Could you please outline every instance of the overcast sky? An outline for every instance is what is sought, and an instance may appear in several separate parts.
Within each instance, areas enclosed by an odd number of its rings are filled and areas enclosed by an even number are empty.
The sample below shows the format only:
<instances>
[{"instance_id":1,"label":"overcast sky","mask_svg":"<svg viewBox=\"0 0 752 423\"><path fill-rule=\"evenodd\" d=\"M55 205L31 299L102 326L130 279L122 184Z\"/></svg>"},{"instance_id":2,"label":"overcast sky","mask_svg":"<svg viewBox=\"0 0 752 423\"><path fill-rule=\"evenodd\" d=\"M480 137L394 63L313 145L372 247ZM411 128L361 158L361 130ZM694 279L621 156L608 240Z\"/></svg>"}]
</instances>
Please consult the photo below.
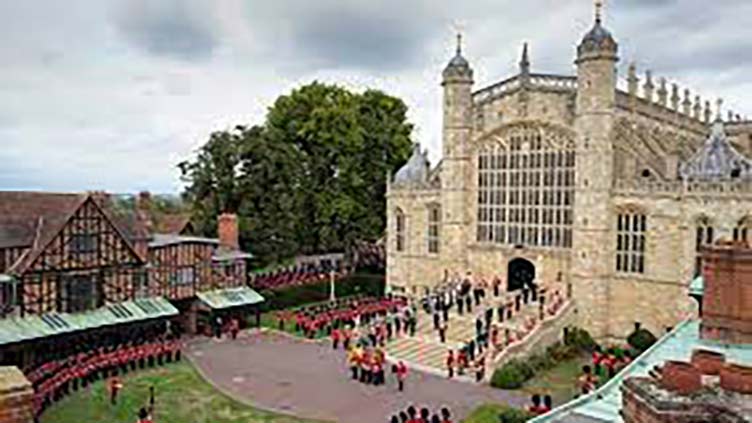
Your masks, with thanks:
<instances>
[{"instance_id":1,"label":"overcast sky","mask_svg":"<svg viewBox=\"0 0 752 423\"><path fill-rule=\"evenodd\" d=\"M190 157L212 131L263 121L266 110L278 95L314 80L339 83L358 90L371 86L403 98L410 108L410 119L417 127L414 137L437 159L440 143L440 71L454 53L453 26L458 22L465 34L465 54L476 71L476 90L516 72L522 41L529 41L533 71L573 74L574 48L593 22L591 0L201 0L65 0L0 1L0 189L86 190L178 192L180 185L176 163ZM621 67L634 60L641 71L650 66L656 77L664 76L708 98L724 97L726 105L743 114L752 114L752 4L749 0L611 0L607 6L605 23L621 44Z\"/></svg>"}]
</instances>

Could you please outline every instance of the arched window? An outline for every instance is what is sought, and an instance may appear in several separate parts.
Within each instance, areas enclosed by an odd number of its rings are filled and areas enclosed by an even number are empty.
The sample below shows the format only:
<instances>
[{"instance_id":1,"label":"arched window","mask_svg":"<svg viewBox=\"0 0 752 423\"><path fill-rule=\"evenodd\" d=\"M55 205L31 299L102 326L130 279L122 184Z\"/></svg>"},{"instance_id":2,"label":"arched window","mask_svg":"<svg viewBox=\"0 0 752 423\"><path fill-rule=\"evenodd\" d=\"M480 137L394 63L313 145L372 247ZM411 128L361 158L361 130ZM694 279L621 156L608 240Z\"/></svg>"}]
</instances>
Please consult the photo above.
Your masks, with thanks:
<instances>
[{"instance_id":1,"label":"arched window","mask_svg":"<svg viewBox=\"0 0 752 423\"><path fill-rule=\"evenodd\" d=\"M714 229L710 220L706 217L702 217L697 220L695 230L695 249L696 253L695 266L695 277L701 275L702 271L702 255L701 250L703 246L712 245L714 238Z\"/></svg>"},{"instance_id":2,"label":"arched window","mask_svg":"<svg viewBox=\"0 0 752 423\"><path fill-rule=\"evenodd\" d=\"M559 248L571 248L573 215L575 154L572 135L554 128L525 125L517 125L506 128L504 133L493 135L493 141L482 147L478 154L477 242Z\"/></svg>"},{"instance_id":3,"label":"arched window","mask_svg":"<svg viewBox=\"0 0 752 423\"><path fill-rule=\"evenodd\" d=\"M440 236L441 210L440 205L428 205L428 215L427 242L428 252L432 254L439 254Z\"/></svg>"},{"instance_id":4,"label":"arched window","mask_svg":"<svg viewBox=\"0 0 752 423\"><path fill-rule=\"evenodd\" d=\"M749 241L748 235L751 221L752 220L749 216L741 219L733 230L733 240L736 242L741 242L748 243Z\"/></svg>"},{"instance_id":5,"label":"arched window","mask_svg":"<svg viewBox=\"0 0 752 423\"><path fill-rule=\"evenodd\" d=\"M405 247L405 228L406 224L405 220L405 216L401 209L397 209L395 213L395 241L396 251L400 252L404 251Z\"/></svg>"},{"instance_id":6,"label":"arched window","mask_svg":"<svg viewBox=\"0 0 752 423\"><path fill-rule=\"evenodd\" d=\"M645 273L645 236L647 228L647 220L645 214L638 212L626 211L618 214L617 221L616 272L621 273L634 273L641 274Z\"/></svg>"}]
</instances>

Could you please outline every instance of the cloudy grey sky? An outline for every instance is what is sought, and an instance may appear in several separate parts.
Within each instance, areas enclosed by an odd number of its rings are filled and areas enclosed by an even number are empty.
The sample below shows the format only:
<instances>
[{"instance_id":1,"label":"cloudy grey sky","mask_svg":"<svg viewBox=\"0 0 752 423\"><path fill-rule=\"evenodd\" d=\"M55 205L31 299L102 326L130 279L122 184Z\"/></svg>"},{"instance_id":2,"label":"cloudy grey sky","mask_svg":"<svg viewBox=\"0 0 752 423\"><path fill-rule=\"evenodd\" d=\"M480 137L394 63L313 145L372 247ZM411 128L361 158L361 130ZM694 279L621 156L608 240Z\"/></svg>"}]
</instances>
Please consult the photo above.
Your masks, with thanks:
<instances>
[{"instance_id":1,"label":"cloudy grey sky","mask_svg":"<svg viewBox=\"0 0 752 423\"><path fill-rule=\"evenodd\" d=\"M0 1L0 189L40 189L61 191L99 189L121 192L148 189L159 192L176 192L180 186L176 163L191 156L212 131L262 121L267 108L279 94L315 79L342 84L352 88L376 87L403 98L410 107L410 118L417 126L415 138L429 148L433 160L438 157L440 138L440 71L453 53L453 24L458 22L465 29L466 53L476 71L476 89L514 73L522 41L530 41L533 71L572 74L575 44L592 23L592 0L182 0L12 0ZM727 105L743 114L752 112L752 2L745 0L610 0L605 23L621 44L622 66L631 60L706 97L724 96Z\"/></svg>"}]
</instances>

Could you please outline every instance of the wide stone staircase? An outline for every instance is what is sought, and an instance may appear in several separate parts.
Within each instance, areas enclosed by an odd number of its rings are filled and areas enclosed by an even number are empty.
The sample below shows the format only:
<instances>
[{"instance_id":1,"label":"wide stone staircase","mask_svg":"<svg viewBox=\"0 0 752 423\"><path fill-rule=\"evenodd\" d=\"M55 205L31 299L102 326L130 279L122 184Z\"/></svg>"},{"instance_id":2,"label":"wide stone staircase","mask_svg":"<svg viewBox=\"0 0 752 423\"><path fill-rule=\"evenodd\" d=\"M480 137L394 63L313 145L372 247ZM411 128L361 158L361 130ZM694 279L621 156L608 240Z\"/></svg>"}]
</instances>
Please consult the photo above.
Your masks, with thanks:
<instances>
[{"instance_id":1,"label":"wide stone staircase","mask_svg":"<svg viewBox=\"0 0 752 423\"><path fill-rule=\"evenodd\" d=\"M449 348L456 351L476 336L476 320L479 316L485 325L485 310L492 306L494 310L492 322L499 328L499 339L503 338L506 329L510 329L511 334L523 330L526 320L530 317L539 315L539 301L532 301L531 297L527 305L522 302L519 312L513 309L513 316L510 320L505 317L503 324L498 322L497 307L503 303L514 303L514 293L503 293L498 297L493 296L491 290L487 290L486 295L479 306L473 305L473 313L465 313L460 316L457 312L456 305L450 310L447 323L446 342L441 344L438 332L433 328L433 316L419 307L417 315L416 334L412 337L404 334L388 343L386 349L389 360L394 362L401 360L414 368L437 374L446 374L445 361Z\"/></svg>"}]
</instances>

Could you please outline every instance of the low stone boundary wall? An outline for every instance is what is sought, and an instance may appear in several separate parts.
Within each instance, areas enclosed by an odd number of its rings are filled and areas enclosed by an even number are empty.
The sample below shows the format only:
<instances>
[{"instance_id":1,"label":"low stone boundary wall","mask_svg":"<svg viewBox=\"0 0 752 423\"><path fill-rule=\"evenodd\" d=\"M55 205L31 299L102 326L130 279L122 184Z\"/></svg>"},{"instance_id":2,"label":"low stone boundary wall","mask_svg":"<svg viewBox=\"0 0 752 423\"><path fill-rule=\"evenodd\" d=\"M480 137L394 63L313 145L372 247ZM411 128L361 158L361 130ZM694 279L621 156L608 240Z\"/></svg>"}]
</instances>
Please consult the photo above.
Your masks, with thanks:
<instances>
[{"instance_id":1,"label":"low stone boundary wall","mask_svg":"<svg viewBox=\"0 0 752 423\"><path fill-rule=\"evenodd\" d=\"M576 325L575 307L573 301L569 300L557 314L544 319L540 326L524 339L507 347L490 362L490 367L486 369L485 376L485 381L490 381L494 370L502 366L511 359L525 357L536 352L543 351L549 346L562 339L562 335L565 328Z\"/></svg>"},{"instance_id":2,"label":"low stone boundary wall","mask_svg":"<svg viewBox=\"0 0 752 423\"><path fill-rule=\"evenodd\" d=\"M15 367L0 367L0 423L31 423L33 420L33 402L34 392L31 384L20 370Z\"/></svg>"}]
</instances>

